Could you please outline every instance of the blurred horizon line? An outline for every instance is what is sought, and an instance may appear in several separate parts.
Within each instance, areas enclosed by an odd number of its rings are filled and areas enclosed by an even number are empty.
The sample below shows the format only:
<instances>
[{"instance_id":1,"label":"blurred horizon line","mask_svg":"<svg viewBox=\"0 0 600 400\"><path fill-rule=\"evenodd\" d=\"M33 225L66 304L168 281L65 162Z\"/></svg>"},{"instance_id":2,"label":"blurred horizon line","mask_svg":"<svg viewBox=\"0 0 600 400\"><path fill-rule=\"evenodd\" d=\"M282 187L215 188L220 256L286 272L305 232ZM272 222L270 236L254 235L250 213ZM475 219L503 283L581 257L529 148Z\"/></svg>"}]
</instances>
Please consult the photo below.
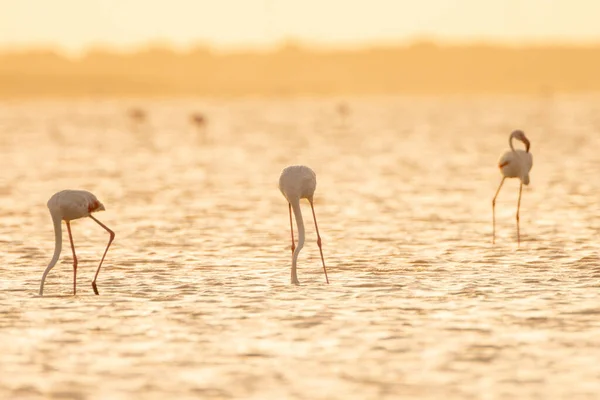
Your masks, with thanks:
<instances>
[{"instance_id":1,"label":"blurred horizon line","mask_svg":"<svg viewBox=\"0 0 600 400\"><path fill-rule=\"evenodd\" d=\"M91 48L76 58L47 47L10 52L0 48L0 97L21 96L152 96L161 95L174 96L321 95L513 93L541 93L545 96L557 93L600 92L600 43L592 45L539 44L515 46L485 43L457 44L442 43L424 39L403 44L384 44L340 49L316 48L297 40L288 40L273 48L264 50L218 51L203 43L183 51L162 41L150 43L133 51L120 51L110 47Z\"/></svg>"},{"instance_id":2,"label":"blurred horizon line","mask_svg":"<svg viewBox=\"0 0 600 400\"><path fill-rule=\"evenodd\" d=\"M128 45L120 45L112 43L95 42L87 45L78 50L70 50L66 47L56 43L0 44L0 55L20 53L51 53L72 59L83 57L90 53L103 52L124 55L142 53L151 50L157 50L170 51L175 54L184 54L193 52L200 49L218 55L224 55L240 53L261 54L276 53L282 49L293 48L304 51L317 53L356 52L373 49L378 50L411 49L409 48L426 46L444 48L479 48L502 49L600 49L600 39L578 40L551 39L541 40L504 40L487 38L444 39L428 35L418 35L408 39L398 40L383 40L359 41L344 43L328 43L305 40L290 36L272 43L261 44L218 45L209 41L200 40L186 45L177 44L172 41L158 38Z\"/></svg>"}]
</instances>

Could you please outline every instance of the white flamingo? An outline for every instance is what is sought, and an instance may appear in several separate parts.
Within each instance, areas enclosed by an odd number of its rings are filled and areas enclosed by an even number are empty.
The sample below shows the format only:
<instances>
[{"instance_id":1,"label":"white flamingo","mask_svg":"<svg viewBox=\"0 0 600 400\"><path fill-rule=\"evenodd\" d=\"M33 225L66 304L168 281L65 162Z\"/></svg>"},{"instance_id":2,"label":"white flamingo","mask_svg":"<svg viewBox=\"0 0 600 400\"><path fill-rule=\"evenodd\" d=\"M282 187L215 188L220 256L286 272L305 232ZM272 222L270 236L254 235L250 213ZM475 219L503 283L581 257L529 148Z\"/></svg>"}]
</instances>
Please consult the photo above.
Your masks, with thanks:
<instances>
[{"instance_id":1,"label":"white flamingo","mask_svg":"<svg viewBox=\"0 0 600 400\"><path fill-rule=\"evenodd\" d=\"M498 195L506 178L519 178L520 182L519 193L516 216L518 244L520 247L520 237L519 214L522 190L523 184L528 185L530 181L529 173L533 165L532 154L529 152L530 148L530 142L525 135L523 131L519 130L515 130L510 134L509 141L510 151L506 151L500 158L498 162L498 166L503 176L492 202L493 210L493 243L495 243L495 203ZM526 150L515 150L513 144L513 138L524 143Z\"/></svg>"},{"instance_id":2,"label":"white flamingo","mask_svg":"<svg viewBox=\"0 0 600 400\"><path fill-rule=\"evenodd\" d=\"M128 113L129 117L134 121L137 123L142 123L146 120L147 116L146 112L143 109L139 108L133 108L128 111Z\"/></svg>"},{"instance_id":3,"label":"white flamingo","mask_svg":"<svg viewBox=\"0 0 600 400\"><path fill-rule=\"evenodd\" d=\"M73 283L73 294L76 294L77 261L74 244L71 232L70 221L85 217L89 217L99 224L110 234L110 238L95 275L92 285L95 294L99 295L96 285L96 280L105 257L110 246L115 236L114 232L91 215L93 212L104 211L105 207L92 193L82 190L63 190L53 195L47 203L53 221L55 234L55 248L53 257L43 274L41 282L39 294L43 296L44 283L47 275L57 262L61 253L62 243L62 228L61 221L64 220L66 224L73 253L73 270L74 274Z\"/></svg>"},{"instance_id":4,"label":"white flamingo","mask_svg":"<svg viewBox=\"0 0 600 400\"><path fill-rule=\"evenodd\" d=\"M286 167L282 172L279 181L279 188L281 192L288 201L292 244L292 253L291 283L298 285L299 283L296 270L298 256L304 245L305 239L305 230L300 205L300 199L305 198L309 201L312 210L317 236L317 243L319 248L326 280L329 284L322 249L322 245L313 204L313 197L316 186L316 175L313 170L306 166L298 165ZM292 209L293 209L298 229L298 244L296 248L294 240L292 217Z\"/></svg>"},{"instance_id":5,"label":"white flamingo","mask_svg":"<svg viewBox=\"0 0 600 400\"><path fill-rule=\"evenodd\" d=\"M202 138L202 140L206 139L206 131L207 119L203 114L199 112L194 112L196 113L191 114L190 119L191 123L197 127L199 134Z\"/></svg>"}]
</instances>

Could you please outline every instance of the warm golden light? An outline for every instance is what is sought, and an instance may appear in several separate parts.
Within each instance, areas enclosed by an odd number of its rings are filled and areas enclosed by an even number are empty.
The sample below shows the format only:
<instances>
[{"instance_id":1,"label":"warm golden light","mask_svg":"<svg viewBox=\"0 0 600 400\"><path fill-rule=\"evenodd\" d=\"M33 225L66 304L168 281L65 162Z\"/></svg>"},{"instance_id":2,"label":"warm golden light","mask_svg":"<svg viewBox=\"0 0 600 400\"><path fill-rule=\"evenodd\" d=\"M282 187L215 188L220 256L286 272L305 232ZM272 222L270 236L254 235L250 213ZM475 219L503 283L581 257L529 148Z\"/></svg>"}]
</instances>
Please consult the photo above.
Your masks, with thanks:
<instances>
[{"instance_id":1,"label":"warm golden light","mask_svg":"<svg viewBox=\"0 0 600 400\"><path fill-rule=\"evenodd\" d=\"M105 44L121 46L137 45L158 39L168 41L178 46L189 46L201 41L216 46L270 45L292 36L304 42L331 45L405 41L417 37L424 36L447 40L491 40L503 42L542 41L547 42L564 41L575 42L600 40L600 24L596 23L600 11L600 3L594 0L558 1L536 0L429 0L423 1L391 0L219 0L183 0L161 1L131 0L58 0L54 1L22 0L2 0L0 10L0 46L13 46L46 44L57 45L70 51L79 51L93 44Z\"/></svg>"},{"instance_id":2,"label":"warm golden light","mask_svg":"<svg viewBox=\"0 0 600 400\"><path fill-rule=\"evenodd\" d=\"M600 13L600 3L593 1L496 0L484 2L473 0L431 0L422 2L398 0L372 0L368 1L322 0L180 0L153 2L142 0L60 0L49 2L30 0L3 0L0 15L0 95L149 95L203 95L375 93L428 93L590 91L600 90L600 48L594 46L600 39L600 26L595 19Z\"/></svg>"}]
</instances>

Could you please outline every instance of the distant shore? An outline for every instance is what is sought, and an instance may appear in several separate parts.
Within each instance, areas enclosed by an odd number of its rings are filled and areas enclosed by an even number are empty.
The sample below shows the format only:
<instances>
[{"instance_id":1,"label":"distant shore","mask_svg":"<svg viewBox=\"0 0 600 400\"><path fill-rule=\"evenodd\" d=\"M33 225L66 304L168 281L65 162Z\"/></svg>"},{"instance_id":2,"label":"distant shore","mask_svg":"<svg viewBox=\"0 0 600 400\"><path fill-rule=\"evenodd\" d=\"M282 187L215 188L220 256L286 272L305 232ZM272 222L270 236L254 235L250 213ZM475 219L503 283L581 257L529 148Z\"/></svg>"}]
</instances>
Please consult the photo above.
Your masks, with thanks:
<instances>
[{"instance_id":1,"label":"distant shore","mask_svg":"<svg viewBox=\"0 0 600 400\"><path fill-rule=\"evenodd\" d=\"M75 96L230 96L265 95L285 96L300 95L437 94L533 94L545 96L562 93L600 93L600 45L526 46L521 47L482 44L462 45L441 45L430 42L418 42L404 46L376 46L351 49L319 49L288 43L270 51L254 51L218 52L204 46L186 51L177 51L165 46L146 47L136 51L90 50L78 58L70 58L52 49L22 50L0 50L0 97Z\"/></svg>"}]
</instances>

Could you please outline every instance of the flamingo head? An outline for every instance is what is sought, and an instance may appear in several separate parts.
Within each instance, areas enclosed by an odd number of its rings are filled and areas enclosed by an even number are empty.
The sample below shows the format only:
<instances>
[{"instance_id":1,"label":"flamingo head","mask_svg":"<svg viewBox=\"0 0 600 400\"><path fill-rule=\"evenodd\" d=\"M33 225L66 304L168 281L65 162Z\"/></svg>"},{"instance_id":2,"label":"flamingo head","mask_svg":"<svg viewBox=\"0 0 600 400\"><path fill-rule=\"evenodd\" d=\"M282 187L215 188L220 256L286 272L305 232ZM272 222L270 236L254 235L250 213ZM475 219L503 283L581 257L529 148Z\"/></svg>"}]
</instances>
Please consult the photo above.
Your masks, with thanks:
<instances>
[{"instance_id":1,"label":"flamingo head","mask_svg":"<svg viewBox=\"0 0 600 400\"><path fill-rule=\"evenodd\" d=\"M516 130L512 132L511 136L517 140L523 142L526 147L526 152L529 152L530 146L530 142L522 130Z\"/></svg>"},{"instance_id":2,"label":"flamingo head","mask_svg":"<svg viewBox=\"0 0 600 400\"><path fill-rule=\"evenodd\" d=\"M104 205L100 202L96 200L93 201L93 202L88 205L88 211L89 213L101 211L105 211L105 209Z\"/></svg>"}]
</instances>

